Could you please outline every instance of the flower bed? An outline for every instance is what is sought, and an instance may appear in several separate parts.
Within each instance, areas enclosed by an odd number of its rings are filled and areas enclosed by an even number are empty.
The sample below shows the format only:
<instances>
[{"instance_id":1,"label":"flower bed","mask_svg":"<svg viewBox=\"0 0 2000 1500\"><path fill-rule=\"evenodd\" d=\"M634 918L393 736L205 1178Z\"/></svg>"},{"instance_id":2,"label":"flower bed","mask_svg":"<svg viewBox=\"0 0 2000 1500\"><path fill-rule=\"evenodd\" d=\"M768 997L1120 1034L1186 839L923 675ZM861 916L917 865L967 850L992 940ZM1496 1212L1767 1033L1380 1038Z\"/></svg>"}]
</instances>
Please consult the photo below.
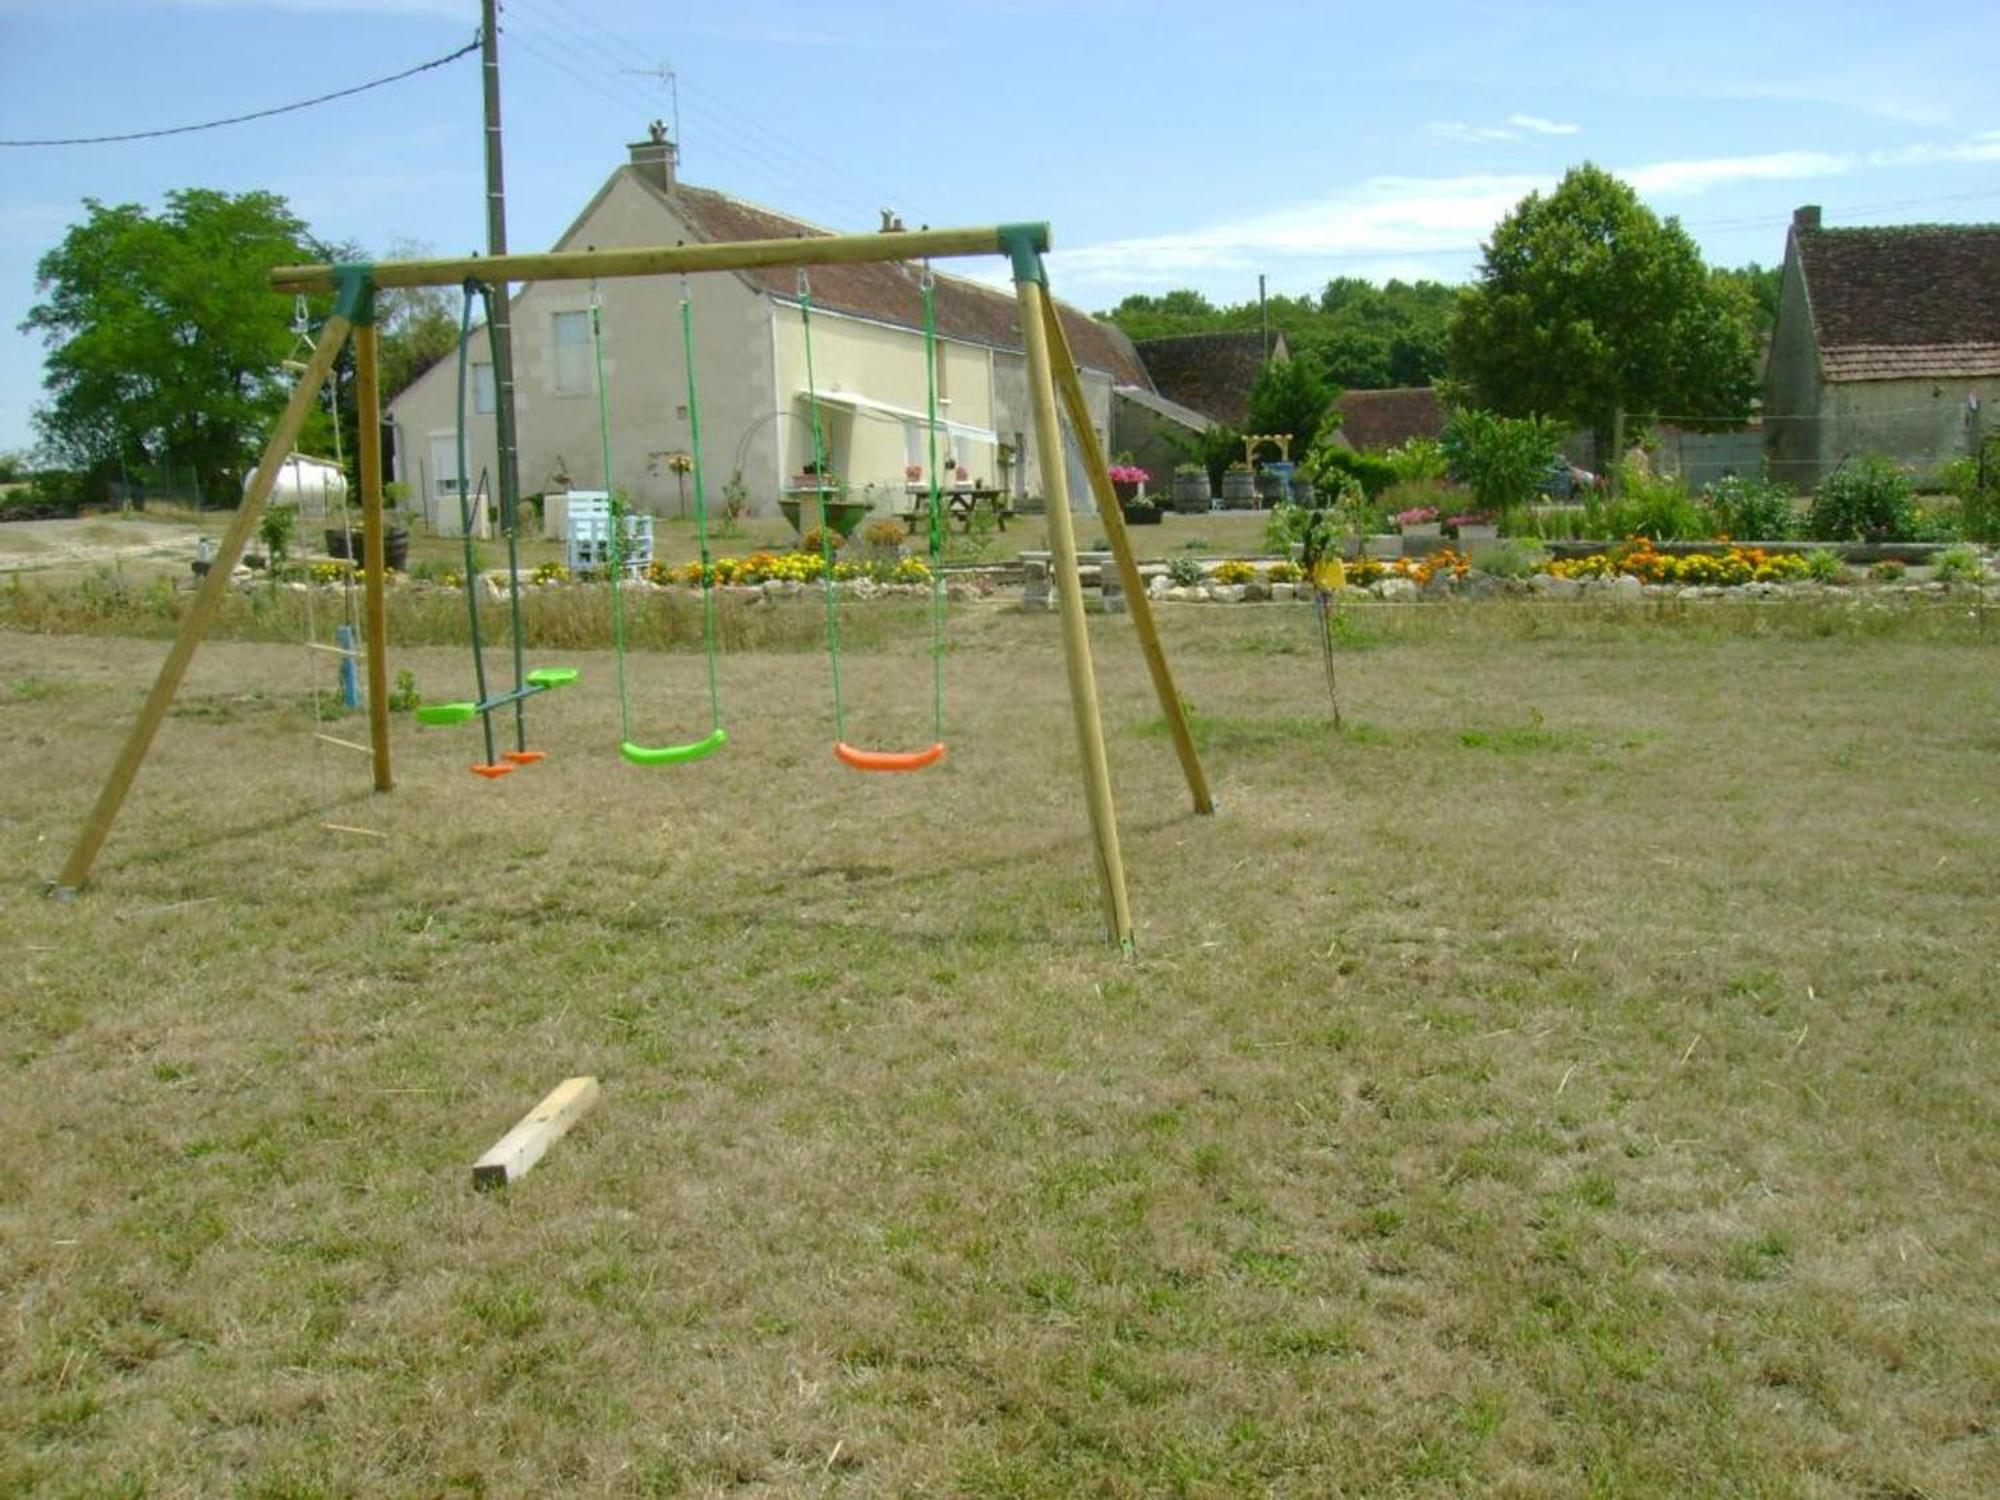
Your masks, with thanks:
<instances>
[{"instance_id":1,"label":"flower bed","mask_svg":"<svg viewBox=\"0 0 2000 1500\"><path fill-rule=\"evenodd\" d=\"M1583 557L1551 561L1541 570L1555 577L1577 580L1630 576L1644 584L1731 587L1752 583L1778 583L1799 581L1813 576L1812 564L1801 554L1735 546L1719 553L1662 553L1648 540L1640 539L1614 549Z\"/></svg>"}]
</instances>

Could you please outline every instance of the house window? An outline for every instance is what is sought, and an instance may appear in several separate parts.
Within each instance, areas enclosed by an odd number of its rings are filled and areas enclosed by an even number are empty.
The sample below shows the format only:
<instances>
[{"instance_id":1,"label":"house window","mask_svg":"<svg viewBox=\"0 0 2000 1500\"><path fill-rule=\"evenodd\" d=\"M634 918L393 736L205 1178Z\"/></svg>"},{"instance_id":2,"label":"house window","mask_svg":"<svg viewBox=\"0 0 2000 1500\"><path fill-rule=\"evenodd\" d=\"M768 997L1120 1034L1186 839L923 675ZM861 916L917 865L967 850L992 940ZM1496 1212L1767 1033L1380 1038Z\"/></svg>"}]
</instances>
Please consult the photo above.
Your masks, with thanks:
<instances>
[{"instance_id":1,"label":"house window","mask_svg":"<svg viewBox=\"0 0 2000 1500\"><path fill-rule=\"evenodd\" d=\"M556 312L552 315L553 373L555 391L560 394L587 394L592 390L590 334L587 311Z\"/></svg>"},{"instance_id":2,"label":"house window","mask_svg":"<svg viewBox=\"0 0 2000 1500\"><path fill-rule=\"evenodd\" d=\"M481 415L492 415L496 409L496 390L493 365L489 363L476 363L471 366L471 375L473 406L475 413Z\"/></svg>"}]
</instances>

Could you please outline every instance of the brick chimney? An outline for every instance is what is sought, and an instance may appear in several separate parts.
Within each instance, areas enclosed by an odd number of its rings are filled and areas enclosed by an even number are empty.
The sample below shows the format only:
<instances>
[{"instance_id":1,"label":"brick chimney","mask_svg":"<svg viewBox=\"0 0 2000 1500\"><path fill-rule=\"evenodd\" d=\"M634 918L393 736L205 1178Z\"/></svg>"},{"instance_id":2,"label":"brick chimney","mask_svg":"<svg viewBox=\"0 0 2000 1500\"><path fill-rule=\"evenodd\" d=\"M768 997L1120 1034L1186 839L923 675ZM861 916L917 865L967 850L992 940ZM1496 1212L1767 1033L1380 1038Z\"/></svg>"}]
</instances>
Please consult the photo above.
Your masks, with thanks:
<instances>
[{"instance_id":1,"label":"brick chimney","mask_svg":"<svg viewBox=\"0 0 2000 1500\"><path fill-rule=\"evenodd\" d=\"M1795 209L1792 223L1795 231L1819 231L1822 227L1822 208L1818 205L1805 205Z\"/></svg>"},{"instance_id":2,"label":"brick chimney","mask_svg":"<svg viewBox=\"0 0 2000 1500\"><path fill-rule=\"evenodd\" d=\"M663 122L656 120L649 125L648 140L628 145L631 166L656 187L671 192L675 186L678 150L676 144L668 138Z\"/></svg>"}]
</instances>

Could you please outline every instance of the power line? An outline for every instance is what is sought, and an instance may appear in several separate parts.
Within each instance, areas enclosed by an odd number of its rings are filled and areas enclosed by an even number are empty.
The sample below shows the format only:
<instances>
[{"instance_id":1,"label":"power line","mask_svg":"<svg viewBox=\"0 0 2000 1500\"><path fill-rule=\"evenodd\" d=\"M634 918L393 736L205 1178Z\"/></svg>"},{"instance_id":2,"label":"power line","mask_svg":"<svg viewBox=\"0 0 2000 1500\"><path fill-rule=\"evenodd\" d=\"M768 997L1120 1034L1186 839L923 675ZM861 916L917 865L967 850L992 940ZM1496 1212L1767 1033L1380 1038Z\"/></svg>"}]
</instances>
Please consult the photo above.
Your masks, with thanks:
<instances>
[{"instance_id":1,"label":"power line","mask_svg":"<svg viewBox=\"0 0 2000 1500\"><path fill-rule=\"evenodd\" d=\"M68 138L0 140L0 147L11 148L55 147L117 143L187 134L283 115L356 95L436 69L478 50L481 42L476 36L473 41L453 52L390 75L351 87L288 104L207 122L157 129L89 137Z\"/></svg>"}]
</instances>

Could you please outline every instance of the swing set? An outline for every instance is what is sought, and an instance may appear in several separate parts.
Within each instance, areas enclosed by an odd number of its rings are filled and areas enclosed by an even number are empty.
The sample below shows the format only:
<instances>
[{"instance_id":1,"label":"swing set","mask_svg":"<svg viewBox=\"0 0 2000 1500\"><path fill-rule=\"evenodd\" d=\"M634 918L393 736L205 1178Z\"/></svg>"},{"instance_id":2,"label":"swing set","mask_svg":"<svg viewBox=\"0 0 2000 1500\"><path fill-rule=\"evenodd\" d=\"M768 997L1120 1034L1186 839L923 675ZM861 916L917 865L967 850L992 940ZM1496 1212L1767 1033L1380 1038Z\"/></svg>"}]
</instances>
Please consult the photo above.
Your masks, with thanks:
<instances>
[{"instance_id":1,"label":"swing set","mask_svg":"<svg viewBox=\"0 0 2000 1500\"><path fill-rule=\"evenodd\" d=\"M486 760L472 769L491 780L542 757L527 745L524 706L529 698L575 681L573 668L526 668L519 612L516 499L502 480L501 504L508 545L514 687L489 692L471 550L464 418L472 300L519 281L592 281L591 328L605 473L612 471L598 281L675 274L682 276L681 330L694 449L694 483L708 669L709 732L684 744L648 745L636 740L626 667L623 524L614 501L610 576L622 757L638 765L680 765L708 757L727 743L716 680L716 626L687 274L769 267L797 267L816 473L825 473L825 441L812 365L809 266L889 262L921 268L930 449L929 538L933 674L931 744L910 750L868 750L849 743L840 671L839 612L827 526L820 527L837 759L857 771L908 772L934 765L944 757L942 499L938 486L937 335L930 261L950 257L1003 255L1011 264L1025 355L1030 412L1045 495L1066 673L1105 924L1112 938L1129 950L1133 932L1078 569L1065 465L1066 421L1125 591L1141 652L1197 813L1212 813L1214 802L1156 627L1063 324L1047 292L1044 223L450 259L277 267L270 280L280 292L334 294L334 307L274 429L237 512L51 891L72 896L83 886L270 498L275 480L347 339L355 344L364 548L364 637L374 790L393 789L389 737L376 287L460 286L464 292L459 345L459 494L467 541L467 590L477 697L428 709L426 724L483 722ZM514 708L515 749L500 751L493 717Z\"/></svg>"}]
</instances>

